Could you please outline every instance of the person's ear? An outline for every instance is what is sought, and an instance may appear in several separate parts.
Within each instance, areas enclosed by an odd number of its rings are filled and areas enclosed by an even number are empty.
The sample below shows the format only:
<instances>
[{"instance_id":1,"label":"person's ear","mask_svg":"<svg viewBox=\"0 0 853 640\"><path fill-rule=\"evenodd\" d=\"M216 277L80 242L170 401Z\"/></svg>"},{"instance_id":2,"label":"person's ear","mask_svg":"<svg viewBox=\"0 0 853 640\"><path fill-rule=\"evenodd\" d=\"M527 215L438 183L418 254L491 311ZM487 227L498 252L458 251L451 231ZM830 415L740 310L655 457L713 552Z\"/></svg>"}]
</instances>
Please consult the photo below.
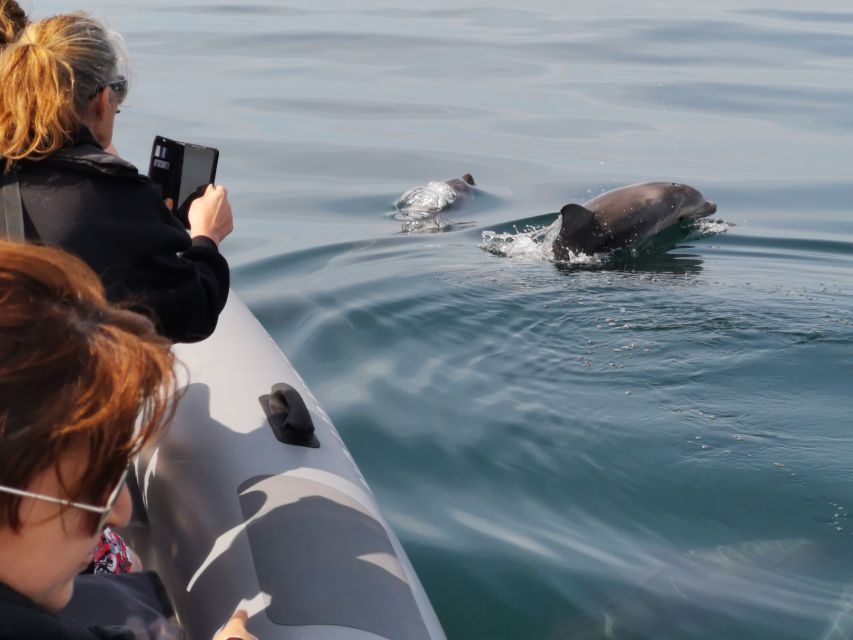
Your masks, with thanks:
<instances>
[{"instance_id":1,"label":"person's ear","mask_svg":"<svg viewBox=\"0 0 853 640\"><path fill-rule=\"evenodd\" d=\"M111 91L104 87L94 98L95 102L96 116L99 120L114 109L111 103Z\"/></svg>"}]
</instances>

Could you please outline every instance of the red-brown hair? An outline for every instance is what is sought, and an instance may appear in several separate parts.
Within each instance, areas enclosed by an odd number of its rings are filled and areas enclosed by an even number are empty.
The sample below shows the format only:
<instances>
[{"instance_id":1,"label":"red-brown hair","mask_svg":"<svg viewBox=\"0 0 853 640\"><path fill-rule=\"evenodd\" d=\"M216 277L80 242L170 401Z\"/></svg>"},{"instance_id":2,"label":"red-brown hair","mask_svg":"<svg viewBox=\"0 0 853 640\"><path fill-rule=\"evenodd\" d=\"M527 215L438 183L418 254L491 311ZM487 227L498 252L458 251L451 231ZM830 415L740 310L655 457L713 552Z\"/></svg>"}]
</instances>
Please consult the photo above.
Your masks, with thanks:
<instances>
[{"instance_id":1,"label":"red-brown hair","mask_svg":"<svg viewBox=\"0 0 853 640\"><path fill-rule=\"evenodd\" d=\"M62 453L80 445L88 454L87 471L76 487L63 486L71 500L102 500L141 447L156 437L173 416L177 385L174 360L167 340L158 335L149 319L107 303L99 277L84 262L56 248L0 242L0 484L24 489L36 474L52 466L58 470ZM21 499L0 492L0 526L19 527L18 509Z\"/></svg>"}]
</instances>

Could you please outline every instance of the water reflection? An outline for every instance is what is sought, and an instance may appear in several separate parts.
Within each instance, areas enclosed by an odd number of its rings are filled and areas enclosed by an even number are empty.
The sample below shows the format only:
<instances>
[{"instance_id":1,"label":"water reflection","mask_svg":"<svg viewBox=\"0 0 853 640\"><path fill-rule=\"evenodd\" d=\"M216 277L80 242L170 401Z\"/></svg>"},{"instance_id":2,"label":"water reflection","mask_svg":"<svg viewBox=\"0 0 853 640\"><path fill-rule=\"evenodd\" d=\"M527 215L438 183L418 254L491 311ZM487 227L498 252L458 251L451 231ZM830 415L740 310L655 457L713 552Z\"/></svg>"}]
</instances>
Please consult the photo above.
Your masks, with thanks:
<instances>
[{"instance_id":1,"label":"water reflection","mask_svg":"<svg viewBox=\"0 0 853 640\"><path fill-rule=\"evenodd\" d=\"M641 638L669 639L696 638L711 639L738 636L785 638L817 637L821 631L829 634L821 637L846 638L853 628L846 612L850 605L833 582L822 580L818 576L832 571L834 559L812 541L801 539L755 541L680 554L668 552L655 561L658 566L648 569L646 575L624 584L599 611L589 611L585 619L570 623L571 637L579 640Z\"/></svg>"},{"instance_id":2,"label":"water reflection","mask_svg":"<svg viewBox=\"0 0 853 640\"><path fill-rule=\"evenodd\" d=\"M579 271L594 271L598 270L619 271L629 273L645 273L687 275L698 275L702 270L703 259L699 254L681 253L673 253L669 250L688 248L676 245L662 251L624 251L616 252L608 257L599 264L576 264L557 261L554 265L558 272L569 274Z\"/></svg>"}]
</instances>

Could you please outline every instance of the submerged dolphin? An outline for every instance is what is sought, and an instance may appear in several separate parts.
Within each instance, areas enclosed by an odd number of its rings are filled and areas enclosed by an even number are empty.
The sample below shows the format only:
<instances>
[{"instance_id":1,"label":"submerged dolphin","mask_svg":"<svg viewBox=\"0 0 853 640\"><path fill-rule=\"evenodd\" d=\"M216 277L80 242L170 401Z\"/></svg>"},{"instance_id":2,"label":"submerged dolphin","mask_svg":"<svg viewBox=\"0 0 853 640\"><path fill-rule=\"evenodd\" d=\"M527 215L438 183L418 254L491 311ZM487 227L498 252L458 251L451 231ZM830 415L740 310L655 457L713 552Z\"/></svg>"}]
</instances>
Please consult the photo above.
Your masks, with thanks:
<instances>
[{"instance_id":1,"label":"submerged dolphin","mask_svg":"<svg viewBox=\"0 0 853 640\"><path fill-rule=\"evenodd\" d=\"M460 178L452 178L442 181L432 181L424 185L410 189L404 193L396 203L396 208L414 218L437 213L448 207L460 198L470 196L473 192L472 188L475 184L474 178L467 173Z\"/></svg>"},{"instance_id":2,"label":"submerged dolphin","mask_svg":"<svg viewBox=\"0 0 853 640\"><path fill-rule=\"evenodd\" d=\"M650 182L627 186L605 192L581 205L574 203L568 204L561 209L561 226L559 235L553 244L554 256L560 260L570 259L569 253L590 255L597 252L628 247L643 239L648 238L683 221L698 219L711 215L717 211L716 203L708 200L697 190L687 185L668 182Z\"/></svg>"}]
</instances>

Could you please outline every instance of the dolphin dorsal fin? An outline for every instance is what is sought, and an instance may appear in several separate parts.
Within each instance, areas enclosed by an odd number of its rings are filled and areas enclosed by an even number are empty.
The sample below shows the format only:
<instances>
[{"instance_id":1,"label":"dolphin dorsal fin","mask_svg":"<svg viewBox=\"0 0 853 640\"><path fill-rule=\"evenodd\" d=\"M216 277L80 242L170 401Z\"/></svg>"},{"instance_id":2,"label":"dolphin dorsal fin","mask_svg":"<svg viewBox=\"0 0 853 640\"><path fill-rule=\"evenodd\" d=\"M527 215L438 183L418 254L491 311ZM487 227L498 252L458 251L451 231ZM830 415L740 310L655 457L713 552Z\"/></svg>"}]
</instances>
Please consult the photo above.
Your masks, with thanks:
<instances>
[{"instance_id":1,"label":"dolphin dorsal fin","mask_svg":"<svg viewBox=\"0 0 853 640\"><path fill-rule=\"evenodd\" d=\"M558 244L564 249L570 250L574 253L582 252L590 255L598 249L601 239L601 230L597 222L593 211L577 203L571 203L564 206L561 210L561 226L558 238L555 242L555 250Z\"/></svg>"},{"instance_id":2,"label":"dolphin dorsal fin","mask_svg":"<svg viewBox=\"0 0 853 640\"><path fill-rule=\"evenodd\" d=\"M594 212L593 212L582 205L575 203L569 203L562 208L560 212L564 217L568 216L575 217L583 217L588 220L590 217L594 217Z\"/></svg>"},{"instance_id":3,"label":"dolphin dorsal fin","mask_svg":"<svg viewBox=\"0 0 853 640\"><path fill-rule=\"evenodd\" d=\"M561 238L575 237L579 232L586 230L597 230L597 225L594 212L587 208L577 203L571 203L564 206L560 212L562 217L560 233Z\"/></svg>"}]
</instances>

